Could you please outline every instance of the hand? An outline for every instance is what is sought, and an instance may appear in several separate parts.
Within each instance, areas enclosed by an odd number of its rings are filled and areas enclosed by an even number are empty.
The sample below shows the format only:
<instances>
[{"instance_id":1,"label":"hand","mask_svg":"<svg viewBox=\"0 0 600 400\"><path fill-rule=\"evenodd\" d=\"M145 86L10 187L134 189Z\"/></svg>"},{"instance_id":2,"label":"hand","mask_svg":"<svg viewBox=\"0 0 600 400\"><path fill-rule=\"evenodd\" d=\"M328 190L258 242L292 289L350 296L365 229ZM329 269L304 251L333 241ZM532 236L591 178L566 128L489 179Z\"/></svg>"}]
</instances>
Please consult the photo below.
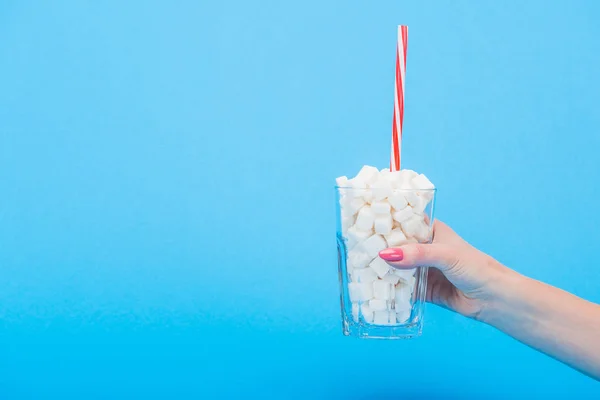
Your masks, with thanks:
<instances>
[{"instance_id":1,"label":"hand","mask_svg":"<svg viewBox=\"0 0 600 400\"><path fill-rule=\"evenodd\" d=\"M384 249L379 256L395 268L408 269L420 266L431 266L428 274L427 301L489 324L530 346L547 354L587 374L593 378L600 380L600 347L597 342L600 329L600 305L589 302L556 288L523 276L469 245L446 225L439 221L434 222L434 238L432 244L409 244L396 248Z\"/></svg>"},{"instance_id":2,"label":"hand","mask_svg":"<svg viewBox=\"0 0 600 400\"><path fill-rule=\"evenodd\" d=\"M494 259L471 246L459 236L447 225L436 220L434 224L433 244L409 244L396 248L386 249L380 252L380 257L389 263L392 267L400 269L408 269L423 266L435 267L429 269L426 300L430 302L454 311L471 318L482 319L482 314L502 288L503 277L514 272L505 267Z\"/></svg>"}]
</instances>

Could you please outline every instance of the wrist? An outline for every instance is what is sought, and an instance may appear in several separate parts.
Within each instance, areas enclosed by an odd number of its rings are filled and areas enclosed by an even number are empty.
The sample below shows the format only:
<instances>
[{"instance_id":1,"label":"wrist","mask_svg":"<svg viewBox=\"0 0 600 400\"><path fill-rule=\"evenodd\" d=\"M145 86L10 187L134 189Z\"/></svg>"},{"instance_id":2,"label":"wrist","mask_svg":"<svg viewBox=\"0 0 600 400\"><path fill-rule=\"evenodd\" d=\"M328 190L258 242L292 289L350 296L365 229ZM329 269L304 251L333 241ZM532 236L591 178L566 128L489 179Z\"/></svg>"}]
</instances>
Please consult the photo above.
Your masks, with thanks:
<instances>
[{"instance_id":1,"label":"wrist","mask_svg":"<svg viewBox=\"0 0 600 400\"><path fill-rule=\"evenodd\" d=\"M516 315L523 305L523 300L521 297L528 292L529 278L526 277L500 264L496 270L494 278L490 281L487 295L485 301L478 319L483 322L490 325L495 326L501 321Z\"/></svg>"}]
</instances>

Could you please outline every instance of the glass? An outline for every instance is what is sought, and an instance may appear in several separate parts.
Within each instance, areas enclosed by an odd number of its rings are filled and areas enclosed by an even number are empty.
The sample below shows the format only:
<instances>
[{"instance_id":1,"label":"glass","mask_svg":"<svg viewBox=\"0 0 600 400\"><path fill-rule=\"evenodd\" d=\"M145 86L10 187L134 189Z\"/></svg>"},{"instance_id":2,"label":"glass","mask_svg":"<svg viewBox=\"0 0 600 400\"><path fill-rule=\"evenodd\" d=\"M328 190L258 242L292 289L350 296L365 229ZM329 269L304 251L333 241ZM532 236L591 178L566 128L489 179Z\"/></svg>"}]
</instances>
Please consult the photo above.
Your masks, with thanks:
<instances>
[{"instance_id":1,"label":"glass","mask_svg":"<svg viewBox=\"0 0 600 400\"><path fill-rule=\"evenodd\" d=\"M423 190L415 189L390 189L390 193L373 192L378 189L361 189L336 186L336 200L338 265L343 331L344 335L362 338L393 339L409 339L419 336L422 331L428 267L421 267L410 270L399 270L391 267L378 256L380 250L408 243L431 243L433 233L434 209L436 189ZM378 218L372 226L371 221L374 217ZM392 224L390 233L390 219Z\"/></svg>"}]
</instances>

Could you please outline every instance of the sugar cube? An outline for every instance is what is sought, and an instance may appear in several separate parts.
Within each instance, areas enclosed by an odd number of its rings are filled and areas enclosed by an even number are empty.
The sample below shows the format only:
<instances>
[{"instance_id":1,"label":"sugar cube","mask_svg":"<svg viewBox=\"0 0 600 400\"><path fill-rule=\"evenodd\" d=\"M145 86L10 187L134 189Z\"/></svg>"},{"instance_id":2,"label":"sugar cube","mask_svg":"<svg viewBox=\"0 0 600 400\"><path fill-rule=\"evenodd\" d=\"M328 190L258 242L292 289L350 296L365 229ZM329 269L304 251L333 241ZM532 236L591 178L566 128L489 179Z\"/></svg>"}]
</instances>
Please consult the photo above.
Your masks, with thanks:
<instances>
[{"instance_id":1,"label":"sugar cube","mask_svg":"<svg viewBox=\"0 0 600 400\"><path fill-rule=\"evenodd\" d=\"M376 234L371 236L360 244L361 245L361 249L365 251L372 259L378 256L379 252L387 247L387 244L385 240L381 235Z\"/></svg>"},{"instance_id":2,"label":"sugar cube","mask_svg":"<svg viewBox=\"0 0 600 400\"><path fill-rule=\"evenodd\" d=\"M408 204L408 202L402 192L395 192L387 198L389 203L396 211L404 209Z\"/></svg>"},{"instance_id":3,"label":"sugar cube","mask_svg":"<svg viewBox=\"0 0 600 400\"><path fill-rule=\"evenodd\" d=\"M368 267L364 268L356 269L353 270L353 281L361 283L371 283L375 280L377 279L377 275L372 268Z\"/></svg>"},{"instance_id":4,"label":"sugar cube","mask_svg":"<svg viewBox=\"0 0 600 400\"><path fill-rule=\"evenodd\" d=\"M370 268L376 273L378 277L382 278L389 272L391 268L389 264L387 264L384 260L379 257L377 257L371 261L369 265Z\"/></svg>"},{"instance_id":5,"label":"sugar cube","mask_svg":"<svg viewBox=\"0 0 600 400\"><path fill-rule=\"evenodd\" d=\"M373 183L377 179L379 174L379 170L375 167L367 165L366 165L362 167L362 168L356 176L356 178L358 178L367 184L369 184Z\"/></svg>"},{"instance_id":6,"label":"sugar cube","mask_svg":"<svg viewBox=\"0 0 600 400\"><path fill-rule=\"evenodd\" d=\"M391 171L390 173L384 176L384 179L388 180L391 184L394 189L399 187L402 182L402 174L398 171Z\"/></svg>"},{"instance_id":7,"label":"sugar cube","mask_svg":"<svg viewBox=\"0 0 600 400\"><path fill-rule=\"evenodd\" d=\"M375 311L374 314L374 324L379 325L388 325L396 323L396 318L393 314L386 310L381 310L383 311Z\"/></svg>"},{"instance_id":8,"label":"sugar cube","mask_svg":"<svg viewBox=\"0 0 600 400\"><path fill-rule=\"evenodd\" d=\"M413 210L412 212L412 207L408 206L404 208L393 213L393 219L398 222L402 223L406 221L414 215Z\"/></svg>"},{"instance_id":9,"label":"sugar cube","mask_svg":"<svg viewBox=\"0 0 600 400\"><path fill-rule=\"evenodd\" d=\"M364 252L356 249L351 249L348 253L347 263L348 269L361 268L365 268L371 262L371 258Z\"/></svg>"},{"instance_id":10,"label":"sugar cube","mask_svg":"<svg viewBox=\"0 0 600 400\"><path fill-rule=\"evenodd\" d=\"M388 235L384 235L387 242L390 247L398 246L404 243L407 239L403 231L399 228L394 228Z\"/></svg>"},{"instance_id":11,"label":"sugar cube","mask_svg":"<svg viewBox=\"0 0 600 400\"><path fill-rule=\"evenodd\" d=\"M360 230L355 227L357 226L351 226L346 233L347 241L347 245L350 250L357 244L364 241L374 234L372 230Z\"/></svg>"},{"instance_id":12,"label":"sugar cube","mask_svg":"<svg viewBox=\"0 0 600 400\"><path fill-rule=\"evenodd\" d=\"M409 320L411 315L411 311L410 309L406 309L396 313L396 319L397 323L405 323Z\"/></svg>"},{"instance_id":13,"label":"sugar cube","mask_svg":"<svg viewBox=\"0 0 600 400\"><path fill-rule=\"evenodd\" d=\"M393 221L392 217L388 214L388 215L377 215L374 221L374 229L376 233L384 235L389 234L392 230L393 225Z\"/></svg>"},{"instance_id":14,"label":"sugar cube","mask_svg":"<svg viewBox=\"0 0 600 400\"><path fill-rule=\"evenodd\" d=\"M361 313L365 322L369 323L373 323L373 317L374 319L373 311L366 302L363 302L360 307Z\"/></svg>"},{"instance_id":15,"label":"sugar cube","mask_svg":"<svg viewBox=\"0 0 600 400\"><path fill-rule=\"evenodd\" d=\"M399 282L400 278L400 277L392 272L388 272L382 279L383 280L389 282L393 285L395 285Z\"/></svg>"},{"instance_id":16,"label":"sugar cube","mask_svg":"<svg viewBox=\"0 0 600 400\"><path fill-rule=\"evenodd\" d=\"M394 300L395 298L396 309L400 309L407 304L411 305L410 304L412 296L412 288L408 285L400 283L395 288Z\"/></svg>"},{"instance_id":17,"label":"sugar cube","mask_svg":"<svg viewBox=\"0 0 600 400\"><path fill-rule=\"evenodd\" d=\"M394 275L398 276L400 280L406 283L410 283L411 281L415 279L414 276L416 269L400 269L394 268L393 271L392 271Z\"/></svg>"},{"instance_id":18,"label":"sugar cube","mask_svg":"<svg viewBox=\"0 0 600 400\"><path fill-rule=\"evenodd\" d=\"M377 215L387 215L389 214L391 210L391 204L385 201L372 201L370 207L371 205L371 210Z\"/></svg>"},{"instance_id":19,"label":"sugar cube","mask_svg":"<svg viewBox=\"0 0 600 400\"><path fill-rule=\"evenodd\" d=\"M357 216L355 225L358 230L367 231L372 229L375 218L375 214L371 210L370 206L366 205L360 209Z\"/></svg>"},{"instance_id":20,"label":"sugar cube","mask_svg":"<svg viewBox=\"0 0 600 400\"><path fill-rule=\"evenodd\" d=\"M355 198L354 198L343 206L347 211L348 213L353 215L357 213L366 203L363 197L357 197Z\"/></svg>"},{"instance_id":21,"label":"sugar cube","mask_svg":"<svg viewBox=\"0 0 600 400\"><path fill-rule=\"evenodd\" d=\"M420 198L414 190L407 190L402 192L409 205L414 206L418 206L420 202Z\"/></svg>"},{"instance_id":22,"label":"sugar cube","mask_svg":"<svg viewBox=\"0 0 600 400\"><path fill-rule=\"evenodd\" d=\"M369 301L369 306L371 310L376 311L386 310L387 308L387 301L378 299L372 299L370 300Z\"/></svg>"},{"instance_id":23,"label":"sugar cube","mask_svg":"<svg viewBox=\"0 0 600 400\"><path fill-rule=\"evenodd\" d=\"M411 236L422 242L425 242L429 240L431 235L431 231L430 227L426 224L421 216L413 214L412 217L402 222L402 228L404 232L407 236Z\"/></svg>"},{"instance_id":24,"label":"sugar cube","mask_svg":"<svg viewBox=\"0 0 600 400\"><path fill-rule=\"evenodd\" d=\"M336 178L336 185L341 188L342 187L346 187L348 184L348 180L349 180L346 176L343 176Z\"/></svg>"},{"instance_id":25,"label":"sugar cube","mask_svg":"<svg viewBox=\"0 0 600 400\"><path fill-rule=\"evenodd\" d=\"M422 214L426 208L428 204L429 200L421 196L417 196L417 200L415 204L412 205L413 209L413 213L418 214Z\"/></svg>"},{"instance_id":26,"label":"sugar cube","mask_svg":"<svg viewBox=\"0 0 600 400\"><path fill-rule=\"evenodd\" d=\"M367 188L367 184L362 180L358 178L353 178L353 179L348 180L347 185L353 189L353 190L348 191L349 195L353 196L354 197L362 197L364 194Z\"/></svg>"},{"instance_id":27,"label":"sugar cube","mask_svg":"<svg viewBox=\"0 0 600 400\"><path fill-rule=\"evenodd\" d=\"M354 223L355 220L353 216L346 216L342 215L341 218L341 228L343 233L346 234L347 232Z\"/></svg>"},{"instance_id":28,"label":"sugar cube","mask_svg":"<svg viewBox=\"0 0 600 400\"><path fill-rule=\"evenodd\" d=\"M388 300L393 299L393 285L389 282L382 280L376 280L372 282L373 290L372 294L374 298L382 300Z\"/></svg>"},{"instance_id":29,"label":"sugar cube","mask_svg":"<svg viewBox=\"0 0 600 400\"><path fill-rule=\"evenodd\" d=\"M369 185L373 194L373 198L376 200L382 200L386 198L392 194L392 187L389 181L382 179L380 179Z\"/></svg>"},{"instance_id":30,"label":"sugar cube","mask_svg":"<svg viewBox=\"0 0 600 400\"><path fill-rule=\"evenodd\" d=\"M400 171L401 177L402 180L408 182L409 182L415 177L418 175L415 171L408 169L404 169Z\"/></svg>"},{"instance_id":31,"label":"sugar cube","mask_svg":"<svg viewBox=\"0 0 600 400\"><path fill-rule=\"evenodd\" d=\"M430 190L435 188L435 187L427 177L423 174L420 174L411 179L411 185L417 189Z\"/></svg>"},{"instance_id":32,"label":"sugar cube","mask_svg":"<svg viewBox=\"0 0 600 400\"><path fill-rule=\"evenodd\" d=\"M349 282L348 287L351 302L365 301L370 300L373 296L373 287L372 283L365 283Z\"/></svg>"}]
</instances>

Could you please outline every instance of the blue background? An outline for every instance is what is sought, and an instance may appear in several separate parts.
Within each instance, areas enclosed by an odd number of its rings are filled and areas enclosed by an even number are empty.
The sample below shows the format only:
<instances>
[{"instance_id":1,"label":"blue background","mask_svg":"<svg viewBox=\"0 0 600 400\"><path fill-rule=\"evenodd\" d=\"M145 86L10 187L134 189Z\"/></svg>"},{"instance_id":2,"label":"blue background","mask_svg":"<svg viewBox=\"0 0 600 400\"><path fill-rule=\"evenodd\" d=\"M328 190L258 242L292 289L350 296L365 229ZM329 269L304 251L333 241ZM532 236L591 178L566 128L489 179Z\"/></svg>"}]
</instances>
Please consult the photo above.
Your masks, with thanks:
<instances>
[{"instance_id":1,"label":"blue background","mask_svg":"<svg viewBox=\"0 0 600 400\"><path fill-rule=\"evenodd\" d=\"M599 398L600 384L488 327L428 304L424 336L408 342L361 341L341 336L335 251L333 177L354 174L365 164L387 165L391 130L396 25L409 25L403 166L426 173L439 188L437 215L475 245L519 271L600 303L600 270L597 263L600 123L600 3L593 1L314 1L65 1L45 2L2 0L0 12L0 398L239 398L461 398L568 397Z\"/></svg>"}]
</instances>

